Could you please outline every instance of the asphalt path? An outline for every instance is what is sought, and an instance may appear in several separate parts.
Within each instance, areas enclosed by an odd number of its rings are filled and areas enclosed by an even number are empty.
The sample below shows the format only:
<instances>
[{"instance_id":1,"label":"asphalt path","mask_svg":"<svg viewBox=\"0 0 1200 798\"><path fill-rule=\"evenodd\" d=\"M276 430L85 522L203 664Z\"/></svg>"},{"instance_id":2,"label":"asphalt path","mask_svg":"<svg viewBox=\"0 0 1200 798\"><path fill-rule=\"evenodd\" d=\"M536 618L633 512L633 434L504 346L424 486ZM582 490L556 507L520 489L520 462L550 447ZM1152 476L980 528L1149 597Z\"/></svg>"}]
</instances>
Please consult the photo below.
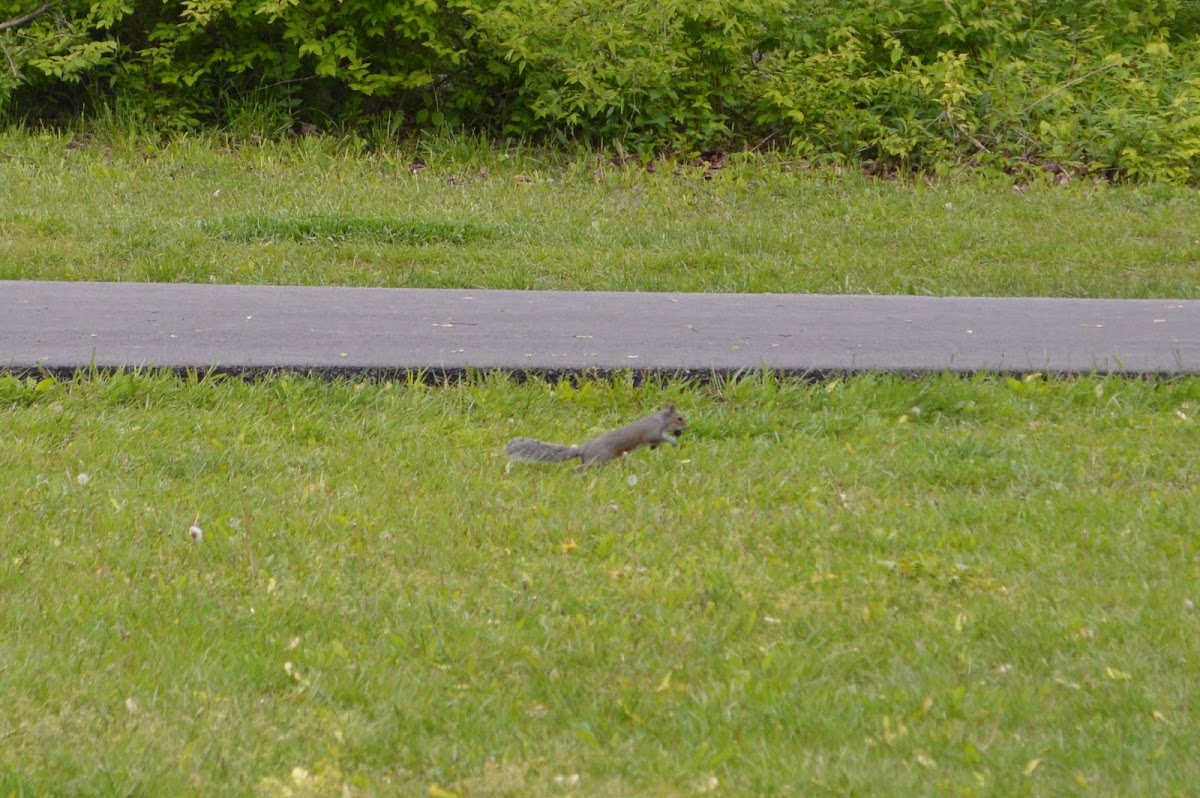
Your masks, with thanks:
<instances>
[{"instance_id":1,"label":"asphalt path","mask_svg":"<svg viewBox=\"0 0 1200 798\"><path fill-rule=\"evenodd\" d=\"M65 373L84 368L149 367L245 374L283 370L345 376L422 371L433 377L476 369L557 376L590 371L678 374L701 377L768 368L787 374L819 375L868 371L918 373L942 372L1200 374L1200 300L1143 300L582 292L0 281L0 371Z\"/></svg>"}]
</instances>

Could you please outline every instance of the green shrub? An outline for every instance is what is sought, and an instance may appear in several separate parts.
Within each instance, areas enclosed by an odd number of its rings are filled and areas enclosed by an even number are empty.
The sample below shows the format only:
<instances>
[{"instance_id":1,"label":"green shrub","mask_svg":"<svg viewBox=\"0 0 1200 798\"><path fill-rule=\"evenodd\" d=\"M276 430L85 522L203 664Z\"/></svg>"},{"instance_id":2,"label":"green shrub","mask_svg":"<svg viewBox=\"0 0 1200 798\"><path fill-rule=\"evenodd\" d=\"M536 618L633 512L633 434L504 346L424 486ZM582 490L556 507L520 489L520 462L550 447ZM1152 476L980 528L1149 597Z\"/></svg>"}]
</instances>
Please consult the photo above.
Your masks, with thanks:
<instances>
[{"instance_id":1,"label":"green shrub","mask_svg":"<svg viewBox=\"0 0 1200 798\"><path fill-rule=\"evenodd\" d=\"M1200 122L1200 39L1172 39L1170 30L1149 23L1161 18L1145 12L1104 16L1098 4L1087 4L1059 18L1045 9L1036 21L1020 12L1024 2L986 3L988 14L971 15L968 25L951 4L916 2L929 13L900 13L894 3L870 18L871 4L859 4L857 24L830 29L818 46L806 48L812 37L801 37L793 48L781 48L763 61L757 79L762 90L754 119L804 154L877 158L894 165L927 168L963 159L1010 168L1032 160L1052 167L1175 181L1195 180L1200 173L1197 133ZM902 36L888 31L888 26L909 31Z\"/></svg>"},{"instance_id":2,"label":"green shrub","mask_svg":"<svg viewBox=\"0 0 1200 798\"><path fill-rule=\"evenodd\" d=\"M133 0L103 0L95 4L71 2L24 33L41 44L21 61L24 88L18 104L39 114L52 115L59 109L45 106L47 83L88 79L95 97L119 97L135 111L176 128L226 122L246 104L273 109L278 117L324 124L350 122L382 108L410 113L415 123L442 123L441 90L463 70L470 30L464 13L472 8L471 0L440 3L430 0L303 0L196 0L183 4ZM472 92L479 79L448 97L451 109L479 105ZM68 20L71 36L61 35L54 27ZM14 11L20 4L3 0L0 10ZM0 91L12 93L16 86L11 76Z\"/></svg>"},{"instance_id":3,"label":"green shrub","mask_svg":"<svg viewBox=\"0 0 1200 798\"><path fill-rule=\"evenodd\" d=\"M509 0L481 18L482 39L520 75L506 129L524 135L561 131L607 141L623 141L653 149L667 145L706 147L732 138L747 100L747 74L752 54L774 40L770 27L785 16L788 4L782 0L636 0L615 4L606 0L572 0L553 4L542 0Z\"/></svg>"},{"instance_id":4,"label":"green shrub","mask_svg":"<svg viewBox=\"0 0 1200 798\"><path fill-rule=\"evenodd\" d=\"M225 124L272 135L308 122L320 128L348 128L385 115L384 137L424 127L463 126L487 133L545 139L577 139L649 153L771 146L813 159L871 163L885 170L948 170L966 166L1021 172L1038 169L1140 180L1200 182L1200 4L1192 0L732 0L446 0L193 0L185 4L130 0L61 0L48 15L0 33L8 70L0 70L0 105L14 116L63 118L97 102L166 129ZM12 19L30 7L16 0L0 0L0 19Z\"/></svg>"}]
</instances>

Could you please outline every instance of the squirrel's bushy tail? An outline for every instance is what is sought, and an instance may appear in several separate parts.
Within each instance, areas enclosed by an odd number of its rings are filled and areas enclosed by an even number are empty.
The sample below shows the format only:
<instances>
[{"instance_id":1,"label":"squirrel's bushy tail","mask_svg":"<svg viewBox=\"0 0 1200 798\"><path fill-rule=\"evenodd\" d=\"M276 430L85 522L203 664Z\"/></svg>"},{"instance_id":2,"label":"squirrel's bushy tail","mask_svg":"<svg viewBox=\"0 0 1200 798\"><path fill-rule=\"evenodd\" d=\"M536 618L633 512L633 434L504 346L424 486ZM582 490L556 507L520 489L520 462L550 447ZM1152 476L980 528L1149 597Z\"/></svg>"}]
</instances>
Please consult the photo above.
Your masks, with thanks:
<instances>
[{"instance_id":1,"label":"squirrel's bushy tail","mask_svg":"<svg viewBox=\"0 0 1200 798\"><path fill-rule=\"evenodd\" d=\"M528 438L518 438L510 441L505 448L505 455L512 460L531 462L558 462L580 457L580 451L578 447L548 443Z\"/></svg>"}]
</instances>

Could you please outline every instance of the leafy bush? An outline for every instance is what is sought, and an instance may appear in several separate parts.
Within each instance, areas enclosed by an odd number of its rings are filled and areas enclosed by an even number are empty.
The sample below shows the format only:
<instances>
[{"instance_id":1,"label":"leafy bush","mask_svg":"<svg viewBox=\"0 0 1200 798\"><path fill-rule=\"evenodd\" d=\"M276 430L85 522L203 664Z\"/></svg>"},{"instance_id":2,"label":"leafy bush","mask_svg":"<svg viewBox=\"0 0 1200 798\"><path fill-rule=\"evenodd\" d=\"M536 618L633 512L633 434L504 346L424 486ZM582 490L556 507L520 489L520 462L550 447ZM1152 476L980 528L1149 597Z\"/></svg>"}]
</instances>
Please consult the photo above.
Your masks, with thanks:
<instances>
[{"instance_id":1,"label":"leafy bush","mask_svg":"<svg viewBox=\"0 0 1200 798\"><path fill-rule=\"evenodd\" d=\"M94 4L72 0L22 33L38 46L22 59L24 90L15 99L18 107L49 115L60 109L45 106L47 83L88 81L93 96L117 98L158 122L181 127L226 122L246 104L274 108L279 117L319 123L352 121L381 108L411 113L415 122L442 122L438 91L462 70L470 31L465 15L472 0L387 0L192 0L180 4L138 0L102 0ZM452 107L479 105L468 85L451 98ZM17 87L11 77L0 85L0 100ZM0 14L20 7L14 0L0 0ZM65 20L72 35L60 33Z\"/></svg>"},{"instance_id":2,"label":"leafy bush","mask_svg":"<svg viewBox=\"0 0 1200 798\"><path fill-rule=\"evenodd\" d=\"M507 130L523 135L552 132L579 133L606 141L621 140L654 148L666 145L704 146L733 137L748 98L746 76L752 54L773 39L769 26L787 12L784 0L636 0L615 4L606 0L568 0L559 4L540 0L508 0L481 18L482 40L520 75Z\"/></svg>"},{"instance_id":3,"label":"leafy bush","mask_svg":"<svg viewBox=\"0 0 1200 798\"><path fill-rule=\"evenodd\" d=\"M983 4L964 15L964 7L978 4L914 1L906 12L896 3L860 3L854 24L828 27L825 38L812 48L810 35L771 54L755 77L762 89L755 122L773 129L802 153L874 157L892 164L927 168L962 158L1009 167L1034 160L1056 169L1096 169L1128 176L1181 181L1200 177L1197 131L1200 124L1200 39L1180 39L1156 24L1168 17L1152 14L1155 3L1139 4L1143 11L1124 13L1105 4L1061 4L1062 16L1053 16L1054 3L1043 3L1039 19L1029 18L1025 0Z\"/></svg>"},{"instance_id":4,"label":"leafy bush","mask_svg":"<svg viewBox=\"0 0 1200 798\"><path fill-rule=\"evenodd\" d=\"M323 127L355 126L387 113L386 135L427 126L464 126L492 134L585 140L651 153L666 149L691 153L745 146L780 147L811 159L868 162L880 170L947 170L965 165L1016 171L1044 168L1057 173L1093 172L1124 179L1200 182L1200 4L1192 0L781 0L385 0L193 0L180 4L134 0L60 0L49 13L0 33L8 68L0 77L0 103L16 116L67 116L97 100L166 127L243 124L271 133L307 123ZM30 11L26 1L0 0L0 20Z\"/></svg>"}]
</instances>

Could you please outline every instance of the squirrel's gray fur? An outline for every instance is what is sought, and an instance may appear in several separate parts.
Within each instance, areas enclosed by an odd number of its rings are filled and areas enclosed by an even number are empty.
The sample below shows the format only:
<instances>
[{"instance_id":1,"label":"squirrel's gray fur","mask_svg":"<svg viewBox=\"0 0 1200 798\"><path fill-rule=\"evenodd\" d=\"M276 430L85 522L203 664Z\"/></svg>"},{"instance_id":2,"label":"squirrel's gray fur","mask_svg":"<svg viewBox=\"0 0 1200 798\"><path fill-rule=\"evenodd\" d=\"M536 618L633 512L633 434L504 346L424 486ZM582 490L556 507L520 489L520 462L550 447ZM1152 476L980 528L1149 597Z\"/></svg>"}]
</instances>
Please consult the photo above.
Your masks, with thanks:
<instances>
[{"instance_id":1,"label":"squirrel's gray fur","mask_svg":"<svg viewBox=\"0 0 1200 798\"><path fill-rule=\"evenodd\" d=\"M544 442L528 438L518 438L511 441L505 446L505 453L510 459L528 462L559 462L576 458L580 459L579 469L606 463L644 445L654 447L661 443L678 444L675 436L687 429L687 422L671 403L658 412L627 425L603 434L579 446L569 446Z\"/></svg>"}]
</instances>

